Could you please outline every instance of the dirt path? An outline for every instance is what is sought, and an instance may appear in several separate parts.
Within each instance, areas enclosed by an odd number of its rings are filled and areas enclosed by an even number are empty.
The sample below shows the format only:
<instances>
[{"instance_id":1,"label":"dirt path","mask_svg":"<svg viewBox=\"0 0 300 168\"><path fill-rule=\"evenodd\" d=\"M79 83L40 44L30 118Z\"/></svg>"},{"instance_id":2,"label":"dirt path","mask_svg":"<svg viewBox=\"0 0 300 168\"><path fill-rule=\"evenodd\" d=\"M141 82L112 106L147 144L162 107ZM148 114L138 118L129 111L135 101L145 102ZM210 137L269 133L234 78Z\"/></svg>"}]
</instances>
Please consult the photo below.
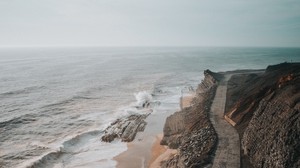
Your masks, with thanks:
<instances>
[{"instance_id":1,"label":"dirt path","mask_svg":"<svg viewBox=\"0 0 300 168\"><path fill-rule=\"evenodd\" d=\"M224 118L224 114L226 99L227 85L227 81L230 79L231 75L226 75L224 80L220 83L217 89L215 97L211 107L211 114L210 118L213 125L217 132L219 141L218 140L218 145L213 163L213 168L239 168L240 166L240 149L239 136L237 132Z\"/></svg>"}]
</instances>

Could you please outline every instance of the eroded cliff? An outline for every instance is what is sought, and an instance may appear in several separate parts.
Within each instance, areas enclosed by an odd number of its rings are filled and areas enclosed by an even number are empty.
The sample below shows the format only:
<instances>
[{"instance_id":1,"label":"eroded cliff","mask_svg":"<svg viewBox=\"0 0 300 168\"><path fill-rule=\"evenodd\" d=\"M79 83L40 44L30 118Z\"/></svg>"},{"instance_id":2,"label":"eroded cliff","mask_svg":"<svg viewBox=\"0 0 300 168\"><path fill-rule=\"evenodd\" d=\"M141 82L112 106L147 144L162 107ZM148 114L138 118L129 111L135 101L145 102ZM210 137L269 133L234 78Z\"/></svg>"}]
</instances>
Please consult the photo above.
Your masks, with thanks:
<instances>
[{"instance_id":1,"label":"eroded cliff","mask_svg":"<svg viewBox=\"0 0 300 168\"><path fill-rule=\"evenodd\" d=\"M240 135L243 158L243 167L300 167L300 80L300 63L284 63L279 65L269 66L264 73L246 74L233 76L228 83L226 117L230 118L233 122L233 126L237 129Z\"/></svg>"},{"instance_id":2,"label":"eroded cliff","mask_svg":"<svg viewBox=\"0 0 300 168\"><path fill-rule=\"evenodd\" d=\"M178 153L162 163L162 168L193 167L202 167L211 163L212 157L217 141L217 137L216 133L209 120L209 112L212 101L214 97L218 79L222 77L221 75L212 72L207 69L204 73L205 77L197 89L196 94L191 107L185 108L181 111L175 113L167 118L165 124L163 132L164 132L164 136L161 142L162 145L168 145L170 148L178 150Z\"/></svg>"}]
</instances>

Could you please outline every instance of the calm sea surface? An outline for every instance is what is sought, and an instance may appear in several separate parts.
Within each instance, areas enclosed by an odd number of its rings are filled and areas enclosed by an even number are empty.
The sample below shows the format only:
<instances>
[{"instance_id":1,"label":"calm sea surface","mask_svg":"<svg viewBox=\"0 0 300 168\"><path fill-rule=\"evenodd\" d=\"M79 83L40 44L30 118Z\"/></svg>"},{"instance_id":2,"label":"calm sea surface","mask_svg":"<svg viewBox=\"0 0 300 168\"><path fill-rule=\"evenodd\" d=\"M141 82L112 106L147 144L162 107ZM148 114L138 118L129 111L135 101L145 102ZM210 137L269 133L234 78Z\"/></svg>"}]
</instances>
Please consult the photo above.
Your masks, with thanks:
<instances>
[{"instance_id":1,"label":"calm sea surface","mask_svg":"<svg viewBox=\"0 0 300 168\"><path fill-rule=\"evenodd\" d=\"M155 105L151 108L155 114L174 112L180 108L178 102L182 91L187 91L189 87L196 87L203 77L203 70L222 71L240 69L258 69L265 68L269 65L285 62L300 62L300 48L294 48L163 48L87 48L68 48L0 48L0 167L25 167L33 165L37 167L114 167L116 163L111 159L117 154L125 150L127 145L119 142L115 142L111 144L103 143L100 140L103 128L115 119L124 116L134 113L142 113L134 107L139 105L145 96L151 96Z\"/></svg>"}]
</instances>

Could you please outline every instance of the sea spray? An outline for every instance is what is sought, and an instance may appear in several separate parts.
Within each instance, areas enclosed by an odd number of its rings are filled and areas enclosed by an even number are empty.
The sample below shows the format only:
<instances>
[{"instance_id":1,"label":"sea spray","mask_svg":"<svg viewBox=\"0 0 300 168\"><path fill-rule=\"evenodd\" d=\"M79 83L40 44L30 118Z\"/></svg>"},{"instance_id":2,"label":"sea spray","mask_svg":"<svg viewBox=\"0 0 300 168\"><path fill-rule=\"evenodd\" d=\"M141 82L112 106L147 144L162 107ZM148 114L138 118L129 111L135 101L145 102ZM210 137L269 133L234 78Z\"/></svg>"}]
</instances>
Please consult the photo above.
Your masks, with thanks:
<instances>
[{"instance_id":1,"label":"sea spray","mask_svg":"<svg viewBox=\"0 0 300 168\"><path fill-rule=\"evenodd\" d=\"M138 105L136 106L143 107L149 106L149 105L152 101L153 98L151 94L150 94L146 91L141 91L139 92L134 94L137 101L136 103Z\"/></svg>"}]
</instances>

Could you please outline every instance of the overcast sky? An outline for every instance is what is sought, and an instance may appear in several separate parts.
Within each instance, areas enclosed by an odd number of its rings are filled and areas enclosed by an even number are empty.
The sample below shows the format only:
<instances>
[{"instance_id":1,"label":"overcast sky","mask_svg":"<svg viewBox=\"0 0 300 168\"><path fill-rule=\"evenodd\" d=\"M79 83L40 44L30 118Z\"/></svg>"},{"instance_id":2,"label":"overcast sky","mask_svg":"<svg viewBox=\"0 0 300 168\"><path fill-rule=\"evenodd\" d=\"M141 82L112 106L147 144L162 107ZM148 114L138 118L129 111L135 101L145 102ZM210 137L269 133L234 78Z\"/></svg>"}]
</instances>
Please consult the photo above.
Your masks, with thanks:
<instances>
[{"instance_id":1,"label":"overcast sky","mask_svg":"<svg viewBox=\"0 0 300 168\"><path fill-rule=\"evenodd\" d=\"M21 45L86 45L109 46L277 46L300 47L300 0L0 0L0 46Z\"/></svg>"}]
</instances>

